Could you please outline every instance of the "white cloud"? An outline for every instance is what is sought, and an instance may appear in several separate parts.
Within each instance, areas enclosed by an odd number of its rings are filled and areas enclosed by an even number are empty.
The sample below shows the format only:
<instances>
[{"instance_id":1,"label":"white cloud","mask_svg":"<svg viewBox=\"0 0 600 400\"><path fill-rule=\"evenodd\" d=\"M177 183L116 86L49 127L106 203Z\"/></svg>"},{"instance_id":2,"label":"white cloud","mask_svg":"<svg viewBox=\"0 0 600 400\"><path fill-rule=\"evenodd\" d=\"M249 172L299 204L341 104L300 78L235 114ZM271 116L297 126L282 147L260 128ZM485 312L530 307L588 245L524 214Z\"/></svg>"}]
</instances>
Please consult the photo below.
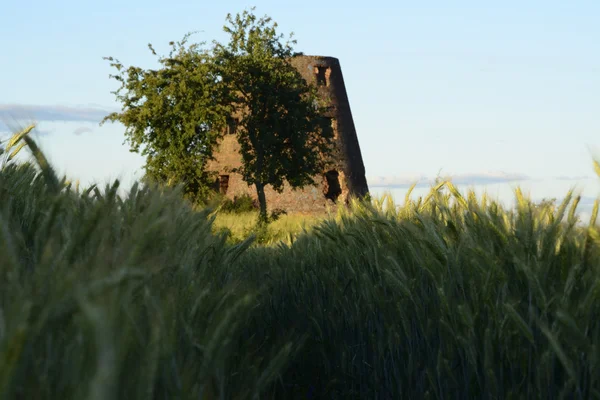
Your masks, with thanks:
<instances>
[{"instance_id":1,"label":"white cloud","mask_svg":"<svg viewBox=\"0 0 600 400\"><path fill-rule=\"evenodd\" d=\"M463 185L479 185L514 182L528 180L532 179L525 174L501 172L489 172L464 174L444 175L439 178L451 180L453 183ZM421 175L405 175L401 176L390 176L368 177L367 179L369 186L386 187L409 187L417 181L417 187L428 186L435 182L435 177L428 177Z\"/></svg>"},{"instance_id":2,"label":"white cloud","mask_svg":"<svg viewBox=\"0 0 600 400\"><path fill-rule=\"evenodd\" d=\"M58 105L35 105L13 104L0 104L0 130L5 130L13 125L18 126L34 122L48 121L57 122L63 121L64 122L99 122L106 116L115 110L107 107L93 106L78 107Z\"/></svg>"},{"instance_id":3,"label":"white cloud","mask_svg":"<svg viewBox=\"0 0 600 400\"><path fill-rule=\"evenodd\" d=\"M76 135L80 135L84 133L90 133L94 131L89 127L82 126L76 129L72 132Z\"/></svg>"}]
</instances>

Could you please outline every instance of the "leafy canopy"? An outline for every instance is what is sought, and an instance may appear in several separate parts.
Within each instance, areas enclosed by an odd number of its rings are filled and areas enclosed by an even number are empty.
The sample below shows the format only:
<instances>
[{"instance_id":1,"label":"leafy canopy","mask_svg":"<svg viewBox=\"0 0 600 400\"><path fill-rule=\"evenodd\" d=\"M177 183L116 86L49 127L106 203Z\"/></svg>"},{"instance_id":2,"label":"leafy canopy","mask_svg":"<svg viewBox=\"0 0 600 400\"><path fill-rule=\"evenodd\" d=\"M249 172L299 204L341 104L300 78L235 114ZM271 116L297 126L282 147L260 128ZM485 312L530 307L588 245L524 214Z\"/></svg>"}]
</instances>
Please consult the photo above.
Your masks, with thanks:
<instances>
[{"instance_id":1,"label":"leafy canopy","mask_svg":"<svg viewBox=\"0 0 600 400\"><path fill-rule=\"evenodd\" d=\"M121 86L114 94L123 106L122 112L109 114L103 121L120 122L126 126L126 136L133 152L140 152L146 156L146 177L164 183L184 183L185 193L197 199L206 196L213 178L206 168L229 117L237 118L237 136L241 149L242 166L233 171L241 174L245 182L255 186L261 208L261 220L266 220L266 201L264 189L267 185L280 192L286 180L293 189L315 183L313 176L322 172L332 148L333 132L329 120L323 117L327 105L320 100L315 87L308 84L290 62L294 58L292 34L287 41L276 30L277 24L268 17L256 18L251 9L235 16L228 14L224 28L230 39L224 44L214 41L212 48L208 50L202 47L203 43L186 46L190 33L179 43L170 42L172 49L168 57L158 57L162 68L158 70L147 70L137 67L124 68L120 62L110 57L106 58L119 73L110 76L120 82ZM150 44L150 50L157 55Z\"/></svg>"},{"instance_id":2,"label":"leafy canopy","mask_svg":"<svg viewBox=\"0 0 600 400\"><path fill-rule=\"evenodd\" d=\"M205 171L206 163L211 159L214 147L218 140L221 128L224 124L227 111L223 97L224 92L220 78L216 74L210 54L198 44L186 45L191 34L187 34L179 43L170 42L172 47L168 56L157 58L163 68L155 70L131 66L127 68L113 57L104 57L119 73L110 76L122 84L114 93L123 108L121 112L109 114L103 121L120 122L126 127L125 134L133 152L139 152L146 157L145 172L148 180L169 184L183 183L185 193L194 199L206 198L211 176ZM150 51L156 56L153 46L148 44Z\"/></svg>"},{"instance_id":3,"label":"leafy canopy","mask_svg":"<svg viewBox=\"0 0 600 400\"><path fill-rule=\"evenodd\" d=\"M292 187L300 187L314 183L314 175L322 171L332 143L333 133L329 120L323 117L326 106L319 98L315 87L308 84L291 63L292 58L295 54L291 45L297 43L290 39L283 44L284 35L276 33L277 24L266 16L259 19L248 10L233 17L228 14L224 31L231 36L227 44L215 43L214 56L224 83L229 90L230 104L239 117L237 133L244 165L237 170L248 184L271 185L276 191L282 191L284 180Z\"/></svg>"}]
</instances>

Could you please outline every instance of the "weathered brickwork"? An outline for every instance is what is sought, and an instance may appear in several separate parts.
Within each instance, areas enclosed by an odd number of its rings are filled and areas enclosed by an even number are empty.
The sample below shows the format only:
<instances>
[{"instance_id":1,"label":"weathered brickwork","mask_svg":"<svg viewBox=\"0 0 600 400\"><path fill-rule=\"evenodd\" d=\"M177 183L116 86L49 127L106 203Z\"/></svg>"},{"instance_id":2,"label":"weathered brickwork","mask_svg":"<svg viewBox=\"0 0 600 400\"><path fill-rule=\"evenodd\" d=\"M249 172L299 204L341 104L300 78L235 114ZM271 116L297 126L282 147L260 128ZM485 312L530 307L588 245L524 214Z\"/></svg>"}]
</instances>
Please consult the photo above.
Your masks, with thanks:
<instances>
[{"instance_id":1,"label":"weathered brickwork","mask_svg":"<svg viewBox=\"0 0 600 400\"><path fill-rule=\"evenodd\" d=\"M335 204L345 203L351 197L362 197L368 193L365 170L342 74L338 59L332 57L310 56L297 56L292 59L292 63L307 82L317 85L321 97L327 100L331 106L327 116L331 118L335 136L336 148L332 157L332 166L315 179L317 185L294 190L286 184L282 193L277 193L269 185L265 188L268 210L282 209L288 212L316 213L325 211L328 206L335 209ZM242 180L240 175L230 172L229 169L241 166L241 157L239 153L239 145L234 135L225 135L215 154L215 160L209 164L208 169L219 173L220 191L230 198L244 194L257 198L255 187L250 187ZM233 125L229 131L235 130Z\"/></svg>"}]
</instances>

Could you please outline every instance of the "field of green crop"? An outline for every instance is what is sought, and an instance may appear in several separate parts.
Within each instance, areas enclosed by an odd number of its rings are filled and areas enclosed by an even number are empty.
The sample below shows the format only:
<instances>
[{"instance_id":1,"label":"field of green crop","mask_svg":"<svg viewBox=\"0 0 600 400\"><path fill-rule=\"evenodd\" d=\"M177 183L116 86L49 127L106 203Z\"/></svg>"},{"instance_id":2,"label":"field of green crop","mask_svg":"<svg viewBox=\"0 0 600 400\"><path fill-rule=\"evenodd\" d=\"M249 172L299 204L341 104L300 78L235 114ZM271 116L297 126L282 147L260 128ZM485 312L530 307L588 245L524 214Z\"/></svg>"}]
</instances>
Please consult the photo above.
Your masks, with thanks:
<instances>
[{"instance_id":1,"label":"field of green crop","mask_svg":"<svg viewBox=\"0 0 600 400\"><path fill-rule=\"evenodd\" d=\"M392 204L390 198L355 203L332 217L310 221L305 233L291 217L288 226L282 216L267 245L253 245L253 236L241 241L244 231L222 214L215 217L210 209L195 211L175 189L134 186L125 197L117 195L118 183L102 188L77 189L57 177L31 139L23 135L37 165L8 163L0 171L0 399L495 399L600 399L600 233L596 225L597 203L589 225L577 226L577 197L569 194L562 205L535 205L516 190L517 207L509 210L490 199L459 193L450 182L441 182L425 197ZM220 232L228 226L236 240Z\"/></svg>"}]
</instances>

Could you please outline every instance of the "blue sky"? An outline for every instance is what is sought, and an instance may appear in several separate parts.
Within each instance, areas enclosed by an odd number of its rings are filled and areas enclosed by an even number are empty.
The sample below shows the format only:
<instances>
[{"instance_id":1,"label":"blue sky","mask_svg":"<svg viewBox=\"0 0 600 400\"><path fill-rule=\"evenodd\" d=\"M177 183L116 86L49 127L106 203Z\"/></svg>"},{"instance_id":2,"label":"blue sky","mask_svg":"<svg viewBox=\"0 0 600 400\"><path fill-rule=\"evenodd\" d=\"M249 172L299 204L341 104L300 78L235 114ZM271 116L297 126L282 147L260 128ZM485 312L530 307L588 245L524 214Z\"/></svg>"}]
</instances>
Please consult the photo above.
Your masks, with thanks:
<instances>
[{"instance_id":1,"label":"blue sky","mask_svg":"<svg viewBox=\"0 0 600 400\"><path fill-rule=\"evenodd\" d=\"M120 176L127 187L138 175L144 160L124 146L123 126L113 125L98 126L98 118L119 106L110 92L118 86L107 77L112 71L102 56L114 56L126 64L154 68L155 60L146 47L151 42L160 53L167 53L169 40L178 40L188 31L202 31L193 37L198 41L224 40L223 26L227 12L236 13L255 5L258 15L268 14L278 21L281 33L295 32L298 50L308 54L333 56L340 59L370 185L379 191L387 183L399 196L409 182L419 177L431 179L439 174L456 176L465 186L472 185L508 199L515 184L530 189L533 197L562 197L570 186L577 185L587 197L595 198L600 192L590 161L600 142L600 23L600 1L564 1L544 0L491 2L475 1L313 1L292 2L274 1L118 1L86 2L78 1L2 0L0 34L0 133L34 120L38 122L40 144L61 172L85 182L105 182Z\"/></svg>"}]
</instances>

